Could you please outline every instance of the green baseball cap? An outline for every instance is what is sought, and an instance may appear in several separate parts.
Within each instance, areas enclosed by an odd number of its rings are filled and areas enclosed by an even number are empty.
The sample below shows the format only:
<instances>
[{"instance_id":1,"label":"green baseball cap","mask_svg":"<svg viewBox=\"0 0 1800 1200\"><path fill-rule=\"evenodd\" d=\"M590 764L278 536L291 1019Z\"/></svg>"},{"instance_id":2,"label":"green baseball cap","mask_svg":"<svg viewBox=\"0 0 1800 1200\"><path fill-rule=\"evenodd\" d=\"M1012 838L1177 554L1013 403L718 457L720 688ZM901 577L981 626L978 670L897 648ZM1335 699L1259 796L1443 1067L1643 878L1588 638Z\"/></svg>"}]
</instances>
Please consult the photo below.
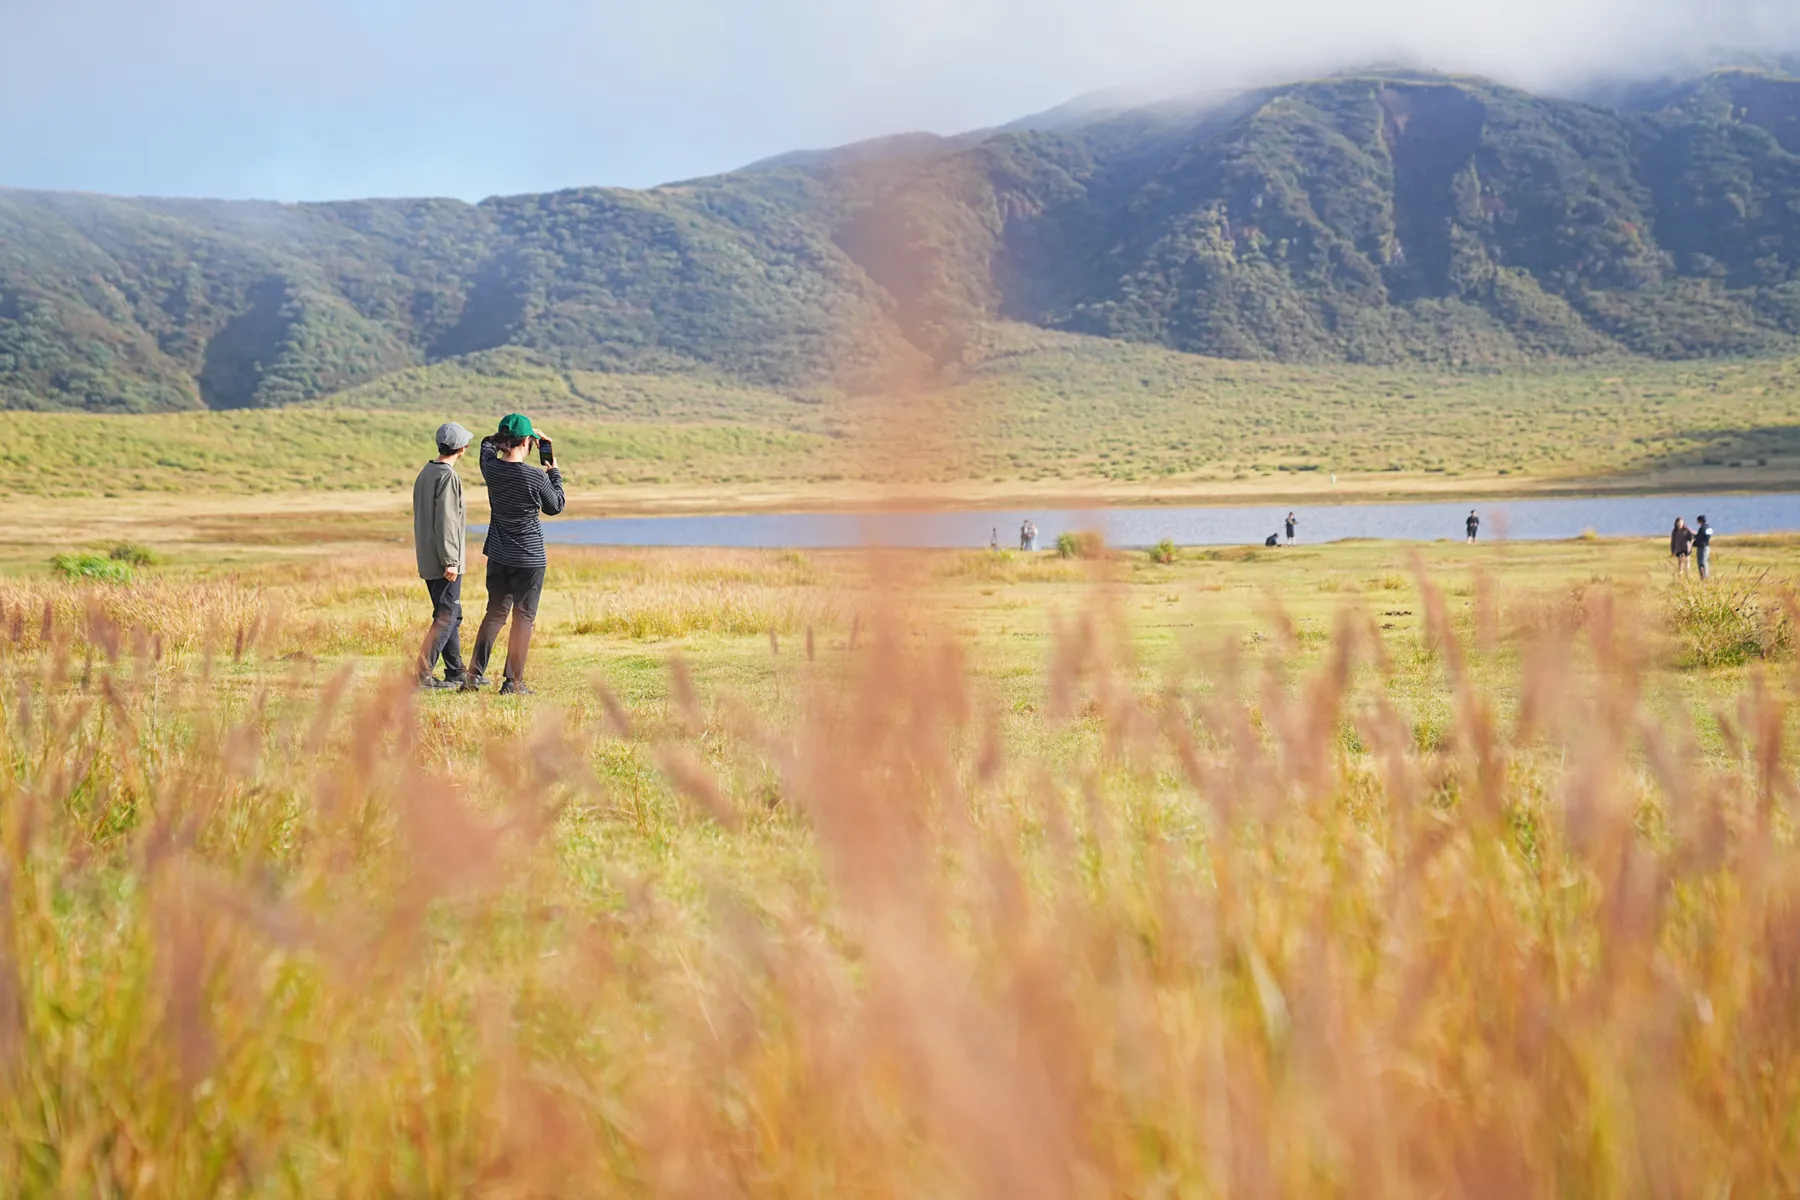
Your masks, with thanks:
<instances>
[{"instance_id":1,"label":"green baseball cap","mask_svg":"<svg viewBox=\"0 0 1800 1200\"><path fill-rule=\"evenodd\" d=\"M527 438L534 437L535 433L530 419L524 415L516 413L511 413L501 419L498 432L502 435L513 438Z\"/></svg>"}]
</instances>

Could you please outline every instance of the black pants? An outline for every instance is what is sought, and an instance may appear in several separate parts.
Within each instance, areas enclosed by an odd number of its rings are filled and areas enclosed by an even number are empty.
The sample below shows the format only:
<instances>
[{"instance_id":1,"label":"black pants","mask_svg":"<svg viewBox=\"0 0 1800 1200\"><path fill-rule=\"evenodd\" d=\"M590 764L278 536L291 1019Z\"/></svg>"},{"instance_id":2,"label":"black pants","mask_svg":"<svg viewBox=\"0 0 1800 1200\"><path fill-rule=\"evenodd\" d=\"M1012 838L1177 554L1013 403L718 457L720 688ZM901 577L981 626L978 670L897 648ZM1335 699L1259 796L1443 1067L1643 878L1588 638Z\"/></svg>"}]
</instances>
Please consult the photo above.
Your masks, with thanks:
<instances>
[{"instance_id":1,"label":"black pants","mask_svg":"<svg viewBox=\"0 0 1800 1200\"><path fill-rule=\"evenodd\" d=\"M545 577L545 568L511 567L489 561L486 580L488 595L486 611L479 628L470 665L474 676L484 676L494 645L511 612L512 616L504 678L515 683L522 681L533 628Z\"/></svg>"},{"instance_id":2,"label":"black pants","mask_svg":"<svg viewBox=\"0 0 1800 1200\"><path fill-rule=\"evenodd\" d=\"M444 666L444 677L449 680L460 680L466 673L460 646L460 628L463 621L463 611L460 602L461 576L455 580L438 579L425 581L433 608L433 619L421 650L418 673L422 678L431 674L440 658Z\"/></svg>"}]
</instances>

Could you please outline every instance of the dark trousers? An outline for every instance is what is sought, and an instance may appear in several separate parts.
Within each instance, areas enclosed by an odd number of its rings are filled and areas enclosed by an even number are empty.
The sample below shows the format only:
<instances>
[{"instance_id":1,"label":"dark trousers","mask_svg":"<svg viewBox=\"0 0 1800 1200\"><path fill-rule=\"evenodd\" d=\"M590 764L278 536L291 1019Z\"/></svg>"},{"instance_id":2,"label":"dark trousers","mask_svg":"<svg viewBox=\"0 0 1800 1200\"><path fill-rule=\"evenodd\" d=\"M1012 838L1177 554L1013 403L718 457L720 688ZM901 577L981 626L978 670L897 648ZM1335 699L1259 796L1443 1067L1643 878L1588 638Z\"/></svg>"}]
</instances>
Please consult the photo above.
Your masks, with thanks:
<instances>
[{"instance_id":1,"label":"dark trousers","mask_svg":"<svg viewBox=\"0 0 1800 1200\"><path fill-rule=\"evenodd\" d=\"M503 678L516 683L522 681L533 628L545 577L545 568L511 567L489 561L486 574L488 597L486 610L479 628L470 666L474 675L484 677L494 645L511 612L512 620Z\"/></svg>"},{"instance_id":2,"label":"dark trousers","mask_svg":"<svg viewBox=\"0 0 1800 1200\"><path fill-rule=\"evenodd\" d=\"M461 576L455 580L438 579L425 581L433 608L433 619L421 650L418 673L422 677L430 675L441 657L446 679L460 680L465 672L460 645L460 628L463 621L463 611L460 602Z\"/></svg>"}]
</instances>

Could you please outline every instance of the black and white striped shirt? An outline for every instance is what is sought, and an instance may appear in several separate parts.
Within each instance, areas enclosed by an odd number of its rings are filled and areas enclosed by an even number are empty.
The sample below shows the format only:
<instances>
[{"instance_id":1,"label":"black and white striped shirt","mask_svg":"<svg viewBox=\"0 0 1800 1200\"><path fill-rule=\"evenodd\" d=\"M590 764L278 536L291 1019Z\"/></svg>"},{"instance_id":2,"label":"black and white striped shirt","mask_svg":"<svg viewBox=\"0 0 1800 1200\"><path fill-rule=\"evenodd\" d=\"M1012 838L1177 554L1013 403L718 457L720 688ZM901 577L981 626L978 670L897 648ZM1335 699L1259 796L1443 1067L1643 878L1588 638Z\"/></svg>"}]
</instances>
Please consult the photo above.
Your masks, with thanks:
<instances>
[{"instance_id":1,"label":"black and white striped shirt","mask_svg":"<svg viewBox=\"0 0 1800 1200\"><path fill-rule=\"evenodd\" d=\"M551 467L546 471L522 462L514 463L501 459L490 436L481 442L479 464L488 493L492 513L482 552L492 562L511 567L543 568L547 565L540 515L556 515L564 510L565 496L559 468Z\"/></svg>"}]
</instances>

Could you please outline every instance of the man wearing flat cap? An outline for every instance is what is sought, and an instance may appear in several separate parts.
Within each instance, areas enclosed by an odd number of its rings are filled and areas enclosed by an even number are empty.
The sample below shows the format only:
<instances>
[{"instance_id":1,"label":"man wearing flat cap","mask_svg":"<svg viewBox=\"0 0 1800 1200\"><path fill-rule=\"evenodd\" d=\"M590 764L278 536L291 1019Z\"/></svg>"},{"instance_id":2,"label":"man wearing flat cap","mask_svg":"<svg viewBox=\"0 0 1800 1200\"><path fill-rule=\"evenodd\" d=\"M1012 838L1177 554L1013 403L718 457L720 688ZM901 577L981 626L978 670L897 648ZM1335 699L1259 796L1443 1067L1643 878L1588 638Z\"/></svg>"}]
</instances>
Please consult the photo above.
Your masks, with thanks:
<instances>
[{"instance_id":1,"label":"man wearing flat cap","mask_svg":"<svg viewBox=\"0 0 1800 1200\"><path fill-rule=\"evenodd\" d=\"M461 653L459 632L463 617L460 598L466 548L466 512L462 484L455 467L472 439L471 432L456 422L441 424L436 435L438 457L424 465L412 489L416 561L432 602L433 620L422 645L417 670L419 686L426 689L460 689L467 673ZM441 680L433 674L440 657L445 670Z\"/></svg>"}]
</instances>

